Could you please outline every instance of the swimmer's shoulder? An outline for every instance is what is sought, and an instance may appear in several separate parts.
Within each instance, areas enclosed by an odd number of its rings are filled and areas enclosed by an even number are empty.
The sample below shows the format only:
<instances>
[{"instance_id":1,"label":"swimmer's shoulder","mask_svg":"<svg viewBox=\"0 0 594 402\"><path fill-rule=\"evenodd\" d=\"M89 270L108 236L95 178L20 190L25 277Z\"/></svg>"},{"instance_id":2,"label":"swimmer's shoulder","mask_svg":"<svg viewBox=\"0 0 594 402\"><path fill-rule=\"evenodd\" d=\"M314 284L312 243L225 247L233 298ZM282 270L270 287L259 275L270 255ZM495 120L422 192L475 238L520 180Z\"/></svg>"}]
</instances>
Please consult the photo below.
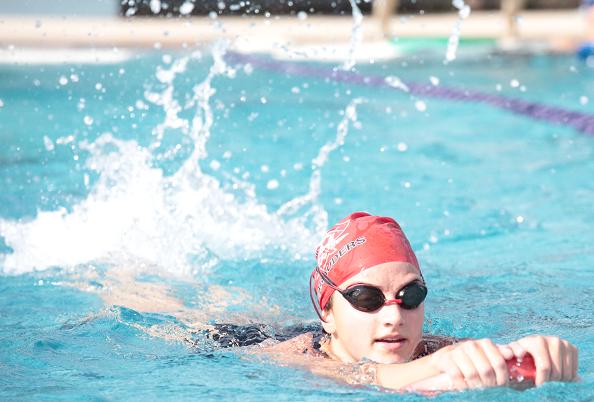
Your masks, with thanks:
<instances>
[{"instance_id":1,"label":"swimmer's shoulder","mask_svg":"<svg viewBox=\"0 0 594 402\"><path fill-rule=\"evenodd\" d=\"M287 340L270 345L261 345L254 351L261 353L271 354L304 355L308 355L322 358L323 354L319 349L319 345L316 339L317 338L317 334L313 332L308 332L296 336Z\"/></svg>"},{"instance_id":2,"label":"swimmer's shoulder","mask_svg":"<svg viewBox=\"0 0 594 402\"><path fill-rule=\"evenodd\" d=\"M432 354L440 349L465 340L463 339L441 335L437 335L423 334L422 340L417 347L413 355L413 360Z\"/></svg>"}]
</instances>

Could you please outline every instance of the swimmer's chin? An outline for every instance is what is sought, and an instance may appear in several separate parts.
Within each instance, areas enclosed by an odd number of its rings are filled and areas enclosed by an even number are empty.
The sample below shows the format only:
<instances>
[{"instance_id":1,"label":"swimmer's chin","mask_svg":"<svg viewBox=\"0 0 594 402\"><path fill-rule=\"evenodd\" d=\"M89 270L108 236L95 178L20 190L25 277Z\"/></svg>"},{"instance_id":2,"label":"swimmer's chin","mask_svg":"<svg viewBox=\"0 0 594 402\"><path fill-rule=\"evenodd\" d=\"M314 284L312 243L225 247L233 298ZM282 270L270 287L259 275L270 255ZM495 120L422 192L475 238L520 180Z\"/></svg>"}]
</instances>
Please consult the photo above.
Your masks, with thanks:
<instances>
[{"instance_id":1,"label":"swimmer's chin","mask_svg":"<svg viewBox=\"0 0 594 402\"><path fill-rule=\"evenodd\" d=\"M372 361L376 363L383 364L397 364L406 363L410 361L410 356L404 356L391 354L389 355L381 354L377 354L374 356L365 358L364 360Z\"/></svg>"}]
</instances>

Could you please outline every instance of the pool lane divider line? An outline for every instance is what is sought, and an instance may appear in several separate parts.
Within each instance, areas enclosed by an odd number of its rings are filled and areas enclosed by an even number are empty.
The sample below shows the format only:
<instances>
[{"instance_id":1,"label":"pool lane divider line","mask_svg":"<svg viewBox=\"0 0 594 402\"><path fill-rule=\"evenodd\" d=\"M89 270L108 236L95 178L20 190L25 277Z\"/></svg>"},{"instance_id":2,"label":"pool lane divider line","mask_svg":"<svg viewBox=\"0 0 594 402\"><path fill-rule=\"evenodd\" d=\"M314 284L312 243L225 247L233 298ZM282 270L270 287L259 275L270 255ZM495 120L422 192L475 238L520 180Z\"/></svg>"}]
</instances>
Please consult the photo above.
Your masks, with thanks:
<instances>
[{"instance_id":1,"label":"pool lane divider line","mask_svg":"<svg viewBox=\"0 0 594 402\"><path fill-rule=\"evenodd\" d=\"M486 104L539 121L570 127L585 134L594 135L594 115L565 109L563 108L506 96L477 91L403 81L403 84L407 86L411 95L430 98L451 100ZM300 76L327 79L337 82L348 83L364 86L397 89L385 81L385 77L373 75L364 75L356 72L283 61L276 60L233 52L228 52L225 57L228 62L244 64L248 63L255 67L270 71Z\"/></svg>"}]
</instances>

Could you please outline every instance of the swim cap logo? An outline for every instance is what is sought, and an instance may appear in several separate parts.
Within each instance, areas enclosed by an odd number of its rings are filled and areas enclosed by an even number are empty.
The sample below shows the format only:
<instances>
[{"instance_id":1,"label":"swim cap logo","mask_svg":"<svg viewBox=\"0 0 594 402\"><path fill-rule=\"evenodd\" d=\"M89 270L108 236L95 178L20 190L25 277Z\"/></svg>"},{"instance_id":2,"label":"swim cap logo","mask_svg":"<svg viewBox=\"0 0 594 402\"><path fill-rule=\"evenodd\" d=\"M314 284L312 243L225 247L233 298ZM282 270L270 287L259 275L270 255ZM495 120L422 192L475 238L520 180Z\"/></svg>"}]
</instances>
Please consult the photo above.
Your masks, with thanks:
<instances>
[{"instance_id":1,"label":"swim cap logo","mask_svg":"<svg viewBox=\"0 0 594 402\"><path fill-rule=\"evenodd\" d=\"M316 251L316 256L319 268L326 273L329 273L333 266L346 254L356 247L365 243L367 239L363 236L360 237L343 245L338 249L340 244L350 233L345 233L350 224L351 220L348 220L336 226L326 234L322 242Z\"/></svg>"},{"instance_id":2,"label":"swim cap logo","mask_svg":"<svg viewBox=\"0 0 594 402\"><path fill-rule=\"evenodd\" d=\"M337 251L338 244L349 234L345 232L351 221L349 220L339 224L338 224L331 230L327 232L318 248L316 250L315 255L317 260L318 266L327 273L326 266L329 261L329 256L335 254Z\"/></svg>"}]
</instances>

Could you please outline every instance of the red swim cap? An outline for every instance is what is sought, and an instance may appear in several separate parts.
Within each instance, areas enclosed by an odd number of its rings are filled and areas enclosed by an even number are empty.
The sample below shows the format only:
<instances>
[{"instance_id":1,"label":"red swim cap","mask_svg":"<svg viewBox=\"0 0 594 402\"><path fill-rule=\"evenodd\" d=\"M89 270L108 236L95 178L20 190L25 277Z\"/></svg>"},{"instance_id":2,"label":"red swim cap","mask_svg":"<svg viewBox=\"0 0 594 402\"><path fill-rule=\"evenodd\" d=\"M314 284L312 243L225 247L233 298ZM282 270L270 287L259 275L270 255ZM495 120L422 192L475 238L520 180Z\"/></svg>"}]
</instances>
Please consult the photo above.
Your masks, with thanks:
<instances>
[{"instance_id":1,"label":"red swim cap","mask_svg":"<svg viewBox=\"0 0 594 402\"><path fill-rule=\"evenodd\" d=\"M420 270L418 262L410 244L399 225L394 219L387 217L373 216L364 212L356 212L343 219L328 231L315 251L317 266L332 282L338 286L360 272L379 264L390 262L408 262ZM320 309L324 309L334 291L321 277L314 268L311 279Z\"/></svg>"}]
</instances>

